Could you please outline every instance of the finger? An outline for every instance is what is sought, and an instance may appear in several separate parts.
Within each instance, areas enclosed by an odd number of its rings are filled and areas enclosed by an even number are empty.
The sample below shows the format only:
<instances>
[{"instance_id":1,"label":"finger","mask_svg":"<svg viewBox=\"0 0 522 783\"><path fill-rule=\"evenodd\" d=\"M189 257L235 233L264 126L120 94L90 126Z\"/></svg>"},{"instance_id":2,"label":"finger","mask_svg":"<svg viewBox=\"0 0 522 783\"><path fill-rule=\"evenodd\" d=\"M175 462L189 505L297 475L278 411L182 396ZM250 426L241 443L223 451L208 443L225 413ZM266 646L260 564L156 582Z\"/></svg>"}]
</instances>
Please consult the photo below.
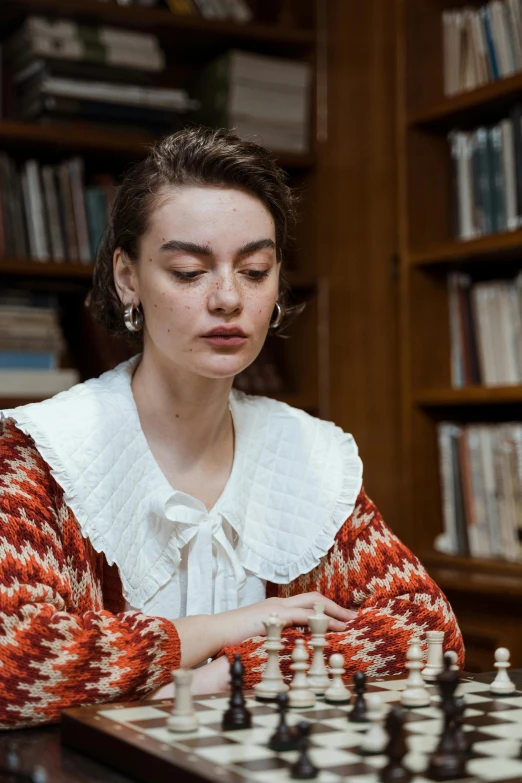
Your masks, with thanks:
<instances>
[{"instance_id":1,"label":"finger","mask_svg":"<svg viewBox=\"0 0 522 783\"><path fill-rule=\"evenodd\" d=\"M293 597L296 598L301 599L300 606L304 606L312 608L315 603L319 603L323 604L325 614L335 619L345 622L351 620L355 616L354 612L343 607L317 592L307 593Z\"/></svg>"},{"instance_id":2,"label":"finger","mask_svg":"<svg viewBox=\"0 0 522 783\"><path fill-rule=\"evenodd\" d=\"M345 622L333 619L330 619L328 627L329 631L341 632L347 630L347 625Z\"/></svg>"}]
</instances>

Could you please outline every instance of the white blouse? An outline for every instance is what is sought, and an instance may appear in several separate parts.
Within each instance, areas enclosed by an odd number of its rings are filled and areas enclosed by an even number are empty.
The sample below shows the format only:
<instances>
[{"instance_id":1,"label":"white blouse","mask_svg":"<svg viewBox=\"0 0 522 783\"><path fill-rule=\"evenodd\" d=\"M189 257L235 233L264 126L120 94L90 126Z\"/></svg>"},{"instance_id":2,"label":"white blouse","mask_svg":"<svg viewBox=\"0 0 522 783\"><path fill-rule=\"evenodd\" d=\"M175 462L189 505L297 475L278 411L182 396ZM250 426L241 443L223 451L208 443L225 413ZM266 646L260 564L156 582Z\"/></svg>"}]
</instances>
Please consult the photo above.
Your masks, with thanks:
<instances>
[{"instance_id":1,"label":"white blouse","mask_svg":"<svg viewBox=\"0 0 522 783\"><path fill-rule=\"evenodd\" d=\"M172 620L185 615L220 612L264 599L266 580L284 585L315 567L332 546L337 532L352 513L362 484L362 464L353 438L336 426L269 398L248 396L233 389L229 401L235 435L235 453L230 477L219 499L209 513L201 501L172 487L152 455L141 426L131 387L132 374L140 361L139 355L104 374L43 402L3 411L4 415L14 418L19 428L31 436L59 485L84 535L98 552L103 552L109 564L117 563L127 607Z\"/></svg>"}]
</instances>

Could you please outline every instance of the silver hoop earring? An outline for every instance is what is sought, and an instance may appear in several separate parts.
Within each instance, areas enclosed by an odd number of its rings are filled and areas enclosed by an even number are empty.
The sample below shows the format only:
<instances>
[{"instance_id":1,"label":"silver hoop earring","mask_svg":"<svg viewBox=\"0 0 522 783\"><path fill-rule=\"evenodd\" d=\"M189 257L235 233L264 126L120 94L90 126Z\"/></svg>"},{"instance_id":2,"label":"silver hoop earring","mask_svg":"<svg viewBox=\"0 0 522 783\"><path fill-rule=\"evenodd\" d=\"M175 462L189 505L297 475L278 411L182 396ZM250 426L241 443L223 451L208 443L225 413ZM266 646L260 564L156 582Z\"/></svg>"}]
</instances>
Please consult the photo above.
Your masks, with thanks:
<instances>
[{"instance_id":1,"label":"silver hoop earring","mask_svg":"<svg viewBox=\"0 0 522 783\"><path fill-rule=\"evenodd\" d=\"M139 305L135 305L131 303L124 308L124 323L126 328L131 332L138 332L142 329L144 320L143 313Z\"/></svg>"},{"instance_id":2,"label":"silver hoop earring","mask_svg":"<svg viewBox=\"0 0 522 783\"><path fill-rule=\"evenodd\" d=\"M270 323L270 329L274 330L278 329L281 325L285 316L285 312L277 300L274 307L277 309L277 315L274 321Z\"/></svg>"}]
</instances>

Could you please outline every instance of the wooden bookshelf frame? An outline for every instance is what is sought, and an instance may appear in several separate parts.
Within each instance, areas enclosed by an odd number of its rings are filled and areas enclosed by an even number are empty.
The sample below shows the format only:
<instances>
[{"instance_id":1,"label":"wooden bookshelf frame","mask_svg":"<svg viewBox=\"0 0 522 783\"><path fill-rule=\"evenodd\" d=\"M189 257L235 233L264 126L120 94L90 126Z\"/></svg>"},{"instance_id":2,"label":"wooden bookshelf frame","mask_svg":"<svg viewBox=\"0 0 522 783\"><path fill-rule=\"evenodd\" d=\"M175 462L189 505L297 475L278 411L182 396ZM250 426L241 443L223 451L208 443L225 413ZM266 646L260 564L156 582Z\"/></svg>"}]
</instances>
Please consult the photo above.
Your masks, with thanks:
<instances>
[{"instance_id":1,"label":"wooden bookshelf frame","mask_svg":"<svg viewBox=\"0 0 522 783\"><path fill-rule=\"evenodd\" d=\"M4 0L0 5L0 28L2 37L8 36L25 15L31 13L67 18L90 24L105 24L151 32L159 36L161 43L175 45L180 69L191 68L232 47L269 55L293 57L310 62L315 80L318 20L311 28L264 22L240 24L229 21L207 20L197 16L178 16L165 9L102 3L95 0ZM319 331L324 328L325 307L317 305L320 280L316 256L317 236L314 201L317 197L318 161L315 152L316 91L311 86L310 153L300 154L272 151L274 158L289 174L291 181L308 194L302 202L303 218L298 228L298 252L290 254L297 257L299 268L285 271L292 290L311 303L289 332L293 339L286 342L294 388L291 392L275 396L292 405L316 414L320 411L320 368L326 365L319 355ZM76 154L85 157L87 171L119 171L131 161L141 158L156 139L145 133L130 132L124 135L79 122L57 125L45 125L0 118L0 148L19 160L32 157L51 162ZM0 258L0 280L3 285L26 286L59 293L63 297L75 297L78 304L88 291L93 267L79 263L40 262L28 259ZM13 402L0 399L0 409ZM310 13L315 6L314 0L309 0Z\"/></svg>"},{"instance_id":2,"label":"wooden bookshelf frame","mask_svg":"<svg viewBox=\"0 0 522 783\"><path fill-rule=\"evenodd\" d=\"M94 0L3 0L3 18L7 20L21 14L33 13L42 15L70 17L97 24L108 24L151 31L157 34L194 34L201 38L211 38L223 43L227 46L249 43L282 47L287 47L290 51L312 49L316 42L316 31L312 29L303 29L255 22L243 24L230 21L208 20L198 16L183 16L172 13L165 9L136 6L122 6L112 3L101 3Z\"/></svg>"},{"instance_id":3,"label":"wooden bookshelf frame","mask_svg":"<svg viewBox=\"0 0 522 783\"><path fill-rule=\"evenodd\" d=\"M513 619L521 620L522 563L448 556L434 550L435 536L443 531L443 523L436 426L441 420L475 421L522 419L522 386L452 388L450 380L450 346L446 281L448 272L454 269L477 273L485 271L499 277L522 268L522 229L461 242L452 237L450 155L446 134L451 127L470 128L499 120L516 100L522 99L522 73L450 98L443 97L441 11L458 5L450 0L395 0L398 191L398 242L400 279L401 384L403 452L408 500L408 543L421 557L430 572L450 597L463 631L471 669L491 665L493 647L505 644L512 647L514 665L522 665L522 648L513 632Z\"/></svg>"}]
</instances>

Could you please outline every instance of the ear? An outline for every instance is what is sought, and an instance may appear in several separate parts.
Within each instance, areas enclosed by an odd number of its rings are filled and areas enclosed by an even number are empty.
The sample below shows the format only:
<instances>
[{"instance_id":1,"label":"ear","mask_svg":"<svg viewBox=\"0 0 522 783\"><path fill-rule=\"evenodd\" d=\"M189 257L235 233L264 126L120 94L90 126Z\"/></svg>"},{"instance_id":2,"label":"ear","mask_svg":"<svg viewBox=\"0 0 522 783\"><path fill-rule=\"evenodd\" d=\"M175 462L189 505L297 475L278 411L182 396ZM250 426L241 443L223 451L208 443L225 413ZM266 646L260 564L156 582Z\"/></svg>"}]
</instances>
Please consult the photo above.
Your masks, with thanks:
<instances>
[{"instance_id":1,"label":"ear","mask_svg":"<svg viewBox=\"0 0 522 783\"><path fill-rule=\"evenodd\" d=\"M141 300L139 289L139 282L136 265L128 260L121 248L117 248L114 252L113 259L113 273L115 285L118 295L123 304L130 304L139 305Z\"/></svg>"}]
</instances>

